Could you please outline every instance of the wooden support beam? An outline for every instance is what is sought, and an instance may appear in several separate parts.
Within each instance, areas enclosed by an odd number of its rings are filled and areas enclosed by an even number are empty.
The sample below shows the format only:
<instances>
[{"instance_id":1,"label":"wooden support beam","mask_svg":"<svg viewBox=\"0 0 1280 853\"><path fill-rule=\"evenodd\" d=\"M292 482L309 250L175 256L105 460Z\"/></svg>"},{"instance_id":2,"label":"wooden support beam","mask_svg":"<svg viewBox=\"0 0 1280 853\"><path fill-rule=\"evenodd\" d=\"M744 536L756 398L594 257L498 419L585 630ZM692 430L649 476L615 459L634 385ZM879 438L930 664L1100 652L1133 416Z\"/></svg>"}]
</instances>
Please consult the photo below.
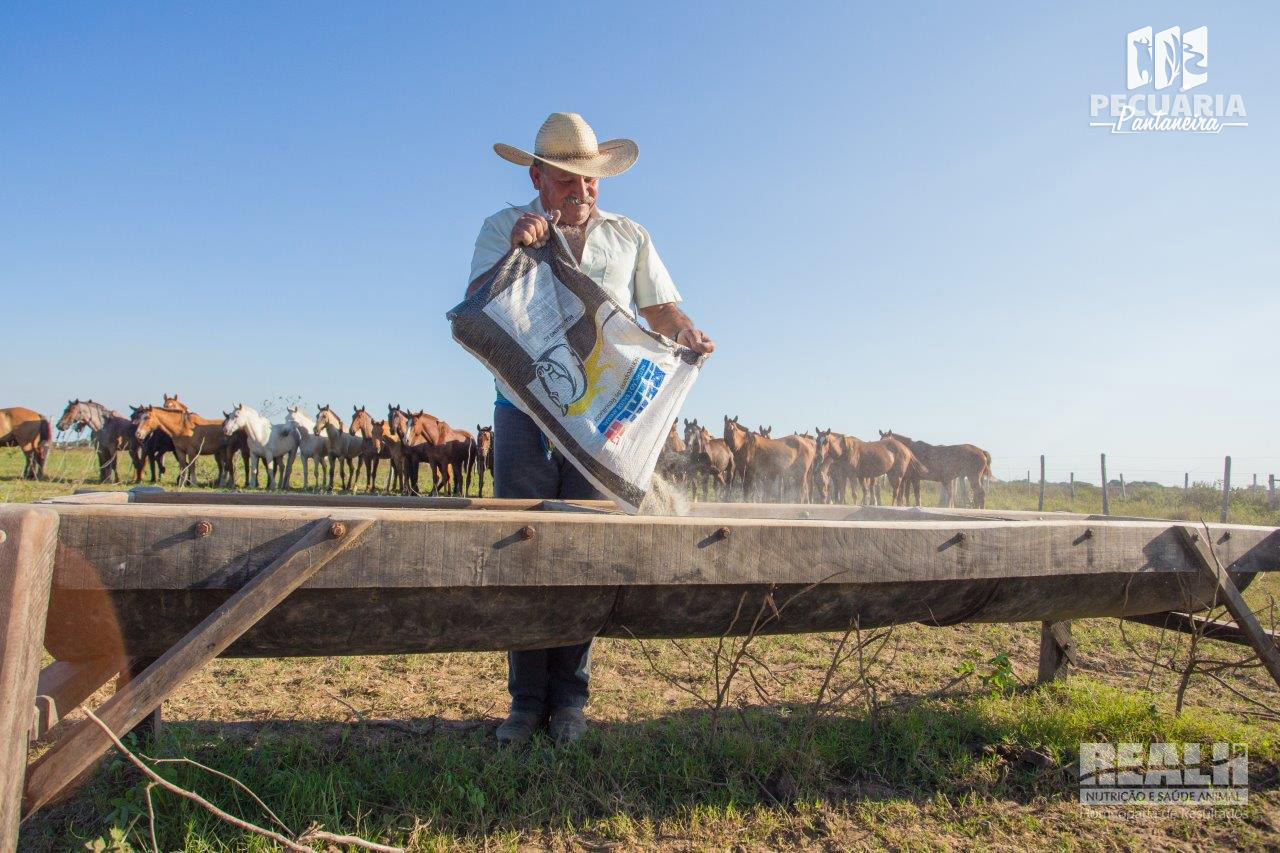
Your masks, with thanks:
<instances>
[{"instance_id":1,"label":"wooden support beam","mask_svg":"<svg viewBox=\"0 0 1280 853\"><path fill-rule=\"evenodd\" d=\"M0 508L0 853L11 853L16 849L23 776L38 681L59 521L57 514L49 509L10 506Z\"/></svg>"},{"instance_id":2,"label":"wooden support beam","mask_svg":"<svg viewBox=\"0 0 1280 853\"><path fill-rule=\"evenodd\" d=\"M1055 622L1043 621L1041 625L1041 639L1037 682L1041 684L1067 678L1070 664L1076 663L1076 645L1072 635L1071 622Z\"/></svg>"},{"instance_id":3,"label":"wooden support beam","mask_svg":"<svg viewBox=\"0 0 1280 853\"><path fill-rule=\"evenodd\" d=\"M1187 525L1179 525L1177 529L1184 543L1202 571L1214 579L1217 584L1219 597L1275 682L1280 688L1280 652L1272 638L1261 626L1252 611L1245 602L1226 569L1214 555L1204 535Z\"/></svg>"},{"instance_id":4,"label":"wooden support beam","mask_svg":"<svg viewBox=\"0 0 1280 853\"><path fill-rule=\"evenodd\" d=\"M222 651L334 557L353 545L373 522L365 517L337 517L320 519L304 527L293 545L258 573L154 663L101 706L97 714L117 735L137 725L170 693ZM93 764L112 744L103 731L87 719L71 730L28 768L22 813L30 815Z\"/></svg>"},{"instance_id":5,"label":"wooden support beam","mask_svg":"<svg viewBox=\"0 0 1280 853\"><path fill-rule=\"evenodd\" d=\"M128 666L128 659L103 657L81 661L56 661L40 672L36 698L35 718L31 732L31 740L35 741L46 737L58 722L95 692Z\"/></svg>"},{"instance_id":6,"label":"wooden support beam","mask_svg":"<svg viewBox=\"0 0 1280 853\"><path fill-rule=\"evenodd\" d=\"M1124 617L1128 621L1189 634L1199 634L1202 638L1227 642L1239 645L1252 645L1247 635L1238 625L1230 621L1216 620L1175 611ZM1263 633L1270 637L1272 642L1280 646L1280 633L1264 630Z\"/></svg>"}]
</instances>

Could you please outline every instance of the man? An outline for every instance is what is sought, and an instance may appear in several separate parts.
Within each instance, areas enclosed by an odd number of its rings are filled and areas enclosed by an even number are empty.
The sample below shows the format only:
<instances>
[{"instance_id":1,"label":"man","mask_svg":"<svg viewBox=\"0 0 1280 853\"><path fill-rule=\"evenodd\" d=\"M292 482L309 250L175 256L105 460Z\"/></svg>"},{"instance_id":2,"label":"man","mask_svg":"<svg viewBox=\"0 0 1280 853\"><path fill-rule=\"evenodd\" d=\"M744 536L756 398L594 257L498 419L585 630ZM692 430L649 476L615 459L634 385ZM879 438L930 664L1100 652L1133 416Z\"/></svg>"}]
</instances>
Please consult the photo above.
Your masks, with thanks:
<instances>
[{"instance_id":1,"label":"man","mask_svg":"<svg viewBox=\"0 0 1280 853\"><path fill-rule=\"evenodd\" d=\"M493 145L497 155L527 168L538 197L524 207L504 209L485 220L475 245L468 294L478 287L487 272L514 246L541 246L558 231L582 271L609 292L621 306L635 306L652 329L699 353L713 353L715 344L677 307L680 297L646 230L626 217L598 209L599 179L621 174L635 162L639 151L632 140L619 139L598 143L591 127L576 113L552 113L538 132L532 154L505 144ZM497 728L496 737L506 743L524 742L545 722L557 743L575 740L587 730L583 710L588 700L591 641L566 647L510 652L508 687L512 698L509 717ZM494 494L502 498L600 499L604 498L570 462L549 447L535 423L498 393L494 416Z\"/></svg>"}]
</instances>

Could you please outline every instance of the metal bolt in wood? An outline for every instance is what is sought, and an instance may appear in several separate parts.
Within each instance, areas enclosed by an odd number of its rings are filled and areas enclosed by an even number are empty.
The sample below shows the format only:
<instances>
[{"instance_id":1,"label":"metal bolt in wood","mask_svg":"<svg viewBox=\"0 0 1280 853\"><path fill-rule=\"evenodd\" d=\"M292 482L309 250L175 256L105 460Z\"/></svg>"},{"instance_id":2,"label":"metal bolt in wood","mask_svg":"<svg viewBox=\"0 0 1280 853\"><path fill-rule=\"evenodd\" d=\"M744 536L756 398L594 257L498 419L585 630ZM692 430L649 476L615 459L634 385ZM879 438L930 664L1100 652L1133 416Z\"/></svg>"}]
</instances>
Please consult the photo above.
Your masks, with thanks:
<instances>
[{"instance_id":1,"label":"metal bolt in wood","mask_svg":"<svg viewBox=\"0 0 1280 853\"><path fill-rule=\"evenodd\" d=\"M329 525L329 533L332 538L339 539L345 536L347 532L347 527L343 522L335 521Z\"/></svg>"},{"instance_id":2,"label":"metal bolt in wood","mask_svg":"<svg viewBox=\"0 0 1280 853\"><path fill-rule=\"evenodd\" d=\"M530 525L526 525L520 529L519 534L521 539L526 540L530 540L535 537L536 530Z\"/></svg>"},{"instance_id":3,"label":"metal bolt in wood","mask_svg":"<svg viewBox=\"0 0 1280 853\"><path fill-rule=\"evenodd\" d=\"M209 536L213 531L213 527L210 521L199 521L193 527L194 535L198 538L204 538Z\"/></svg>"}]
</instances>

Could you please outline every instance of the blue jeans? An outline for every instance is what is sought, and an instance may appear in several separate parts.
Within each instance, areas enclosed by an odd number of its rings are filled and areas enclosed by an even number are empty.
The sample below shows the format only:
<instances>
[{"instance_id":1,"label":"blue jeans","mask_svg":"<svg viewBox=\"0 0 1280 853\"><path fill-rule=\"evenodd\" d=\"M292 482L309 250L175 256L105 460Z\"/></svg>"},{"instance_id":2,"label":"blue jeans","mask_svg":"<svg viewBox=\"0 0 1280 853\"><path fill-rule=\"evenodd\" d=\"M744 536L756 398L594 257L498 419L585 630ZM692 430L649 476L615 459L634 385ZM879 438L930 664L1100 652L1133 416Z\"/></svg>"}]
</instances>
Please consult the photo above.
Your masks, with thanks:
<instances>
[{"instance_id":1,"label":"blue jeans","mask_svg":"<svg viewBox=\"0 0 1280 853\"><path fill-rule=\"evenodd\" d=\"M498 403L494 411L494 492L498 498L535 498L580 500L606 498L559 452L548 453L541 431L529 417L509 404ZM592 640L584 643L547 649L508 652L508 688L512 698L511 710L542 714L559 707L585 708L589 693L590 656Z\"/></svg>"}]
</instances>

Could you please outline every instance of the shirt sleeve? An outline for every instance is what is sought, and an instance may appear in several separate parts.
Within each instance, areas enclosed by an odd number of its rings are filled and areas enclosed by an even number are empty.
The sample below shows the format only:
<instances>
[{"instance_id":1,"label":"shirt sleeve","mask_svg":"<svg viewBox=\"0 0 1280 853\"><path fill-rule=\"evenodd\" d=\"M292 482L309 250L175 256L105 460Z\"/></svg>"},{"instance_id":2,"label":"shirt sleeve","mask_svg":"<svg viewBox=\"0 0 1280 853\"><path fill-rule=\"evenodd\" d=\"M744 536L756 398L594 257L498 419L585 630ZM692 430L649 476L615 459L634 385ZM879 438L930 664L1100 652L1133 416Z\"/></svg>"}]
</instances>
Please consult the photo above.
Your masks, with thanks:
<instances>
[{"instance_id":1,"label":"shirt sleeve","mask_svg":"<svg viewBox=\"0 0 1280 853\"><path fill-rule=\"evenodd\" d=\"M681 302L682 298L658 253L647 230L636 224L639 240L636 256L636 264L634 272L634 292L635 302L638 308L646 308L661 304Z\"/></svg>"},{"instance_id":2,"label":"shirt sleeve","mask_svg":"<svg viewBox=\"0 0 1280 853\"><path fill-rule=\"evenodd\" d=\"M476 239L468 284L490 270L510 249L510 234L503 232L498 222L499 216L486 219Z\"/></svg>"}]
</instances>

